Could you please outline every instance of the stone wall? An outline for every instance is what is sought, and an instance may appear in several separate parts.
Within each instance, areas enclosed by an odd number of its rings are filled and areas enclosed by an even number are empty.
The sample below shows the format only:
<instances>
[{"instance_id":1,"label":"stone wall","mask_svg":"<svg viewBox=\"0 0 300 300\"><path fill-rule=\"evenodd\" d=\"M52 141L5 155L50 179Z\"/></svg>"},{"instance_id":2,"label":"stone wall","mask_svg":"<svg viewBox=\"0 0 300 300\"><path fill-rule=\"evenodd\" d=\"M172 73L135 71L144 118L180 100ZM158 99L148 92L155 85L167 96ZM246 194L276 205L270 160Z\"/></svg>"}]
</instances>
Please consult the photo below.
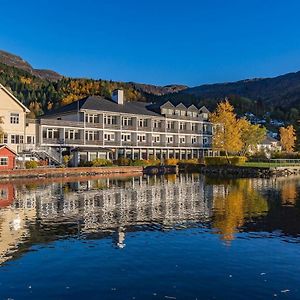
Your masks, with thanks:
<instances>
[{"instance_id":1,"label":"stone wall","mask_svg":"<svg viewBox=\"0 0 300 300\"><path fill-rule=\"evenodd\" d=\"M81 176L101 174L105 174L128 173L132 173L134 174L143 172L143 167L127 166L120 166L116 167L88 167L66 168L46 168L26 169L22 169L6 171L0 171L0 178L8 178L41 177L54 177L77 176Z\"/></svg>"}]
</instances>

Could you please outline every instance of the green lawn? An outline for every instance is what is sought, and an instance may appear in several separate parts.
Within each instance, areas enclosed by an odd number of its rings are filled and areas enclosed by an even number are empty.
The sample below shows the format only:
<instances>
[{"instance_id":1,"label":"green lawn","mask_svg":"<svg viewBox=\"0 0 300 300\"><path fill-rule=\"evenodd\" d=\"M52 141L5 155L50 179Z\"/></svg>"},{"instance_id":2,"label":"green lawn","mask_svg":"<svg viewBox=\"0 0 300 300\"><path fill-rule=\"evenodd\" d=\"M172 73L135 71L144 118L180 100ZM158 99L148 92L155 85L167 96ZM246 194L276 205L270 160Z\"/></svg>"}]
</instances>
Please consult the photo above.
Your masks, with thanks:
<instances>
[{"instance_id":1,"label":"green lawn","mask_svg":"<svg viewBox=\"0 0 300 300\"><path fill-rule=\"evenodd\" d=\"M286 163L268 162L247 162L245 163L240 165L240 166L249 167L255 167L259 168L266 167L278 167L295 166L300 166L300 163Z\"/></svg>"}]
</instances>

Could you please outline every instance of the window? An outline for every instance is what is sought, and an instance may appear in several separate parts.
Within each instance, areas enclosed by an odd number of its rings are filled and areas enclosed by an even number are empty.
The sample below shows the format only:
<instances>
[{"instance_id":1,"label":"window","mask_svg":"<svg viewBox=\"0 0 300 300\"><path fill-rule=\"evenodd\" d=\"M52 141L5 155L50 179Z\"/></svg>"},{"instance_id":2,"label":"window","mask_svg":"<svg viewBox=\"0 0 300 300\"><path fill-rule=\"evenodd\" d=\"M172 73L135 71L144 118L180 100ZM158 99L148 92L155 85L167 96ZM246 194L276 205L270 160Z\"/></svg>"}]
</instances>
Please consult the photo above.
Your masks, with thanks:
<instances>
[{"instance_id":1,"label":"window","mask_svg":"<svg viewBox=\"0 0 300 300\"><path fill-rule=\"evenodd\" d=\"M104 124L107 125L117 125L117 116L108 115L104 115Z\"/></svg>"},{"instance_id":2,"label":"window","mask_svg":"<svg viewBox=\"0 0 300 300\"><path fill-rule=\"evenodd\" d=\"M187 116L191 117L193 113L191 111L187 111Z\"/></svg>"},{"instance_id":3,"label":"window","mask_svg":"<svg viewBox=\"0 0 300 300\"><path fill-rule=\"evenodd\" d=\"M87 123L99 123L98 115L96 114L86 114L85 119Z\"/></svg>"},{"instance_id":4,"label":"window","mask_svg":"<svg viewBox=\"0 0 300 300\"><path fill-rule=\"evenodd\" d=\"M26 139L26 143L29 144L34 144L35 142L35 137L33 136L27 136Z\"/></svg>"},{"instance_id":5,"label":"window","mask_svg":"<svg viewBox=\"0 0 300 300\"><path fill-rule=\"evenodd\" d=\"M73 140L78 139L79 139L79 132L77 130L69 129L71 130L66 130L65 133L65 139Z\"/></svg>"},{"instance_id":6,"label":"window","mask_svg":"<svg viewBox=\"0 0 300 300\"><path fill-rule=\"evenodd\" d=\"M131 134L129 133L122 133L121 136L121 140L124 141L131 141Z\"/></svg>"},{"instance_id":7,"label":"window","mask_svg":"<svg viewBox=\"0 0 300 300\"><path fill-rule=\"evenodd\" d=\"M180 114L180 110L175 110L175 115L179 116Z\"/></svg>"},{"instance_id":8,"label":"window","mask_svg":"<svg viewBox=\"0 0 300 300\"><path fill-rule=\"evenodd\" d=\"M11 135L11 143L14 144L22 144L24 143L24 139L23 135Z\"/></svg>"},{"instance_id":9,"label":"window","mask_svg":"<svg viewBox=\"0 0 300 300\"><path fill-rule=\"evenodd\" d=\"M8 164L8 157L0 157L0 165L3 166L7 166Z\"/></svg>"},{"instance_id":10,"label":"window","mask_svg":"<svg viewBox=\"0 0 300 300\"><path fill-rule=\"evenodd\" d=\"M144 134L138 134L137 136L138 142L146 142L146 135Z\"/></svg>"},{"instance_id":11,"label":"window","mask_svg":"<svg viewBox=\"0 0 300 300\"><path fill-rule=\"evenodd\" d=\"M208 114L206 113L202 113L202 116L204 120L207 120L208 118Z\"/></svg>"},{"instance_id":12,"label":"window","mask_svg":"<svg viewBox=\"0 0 300 300\"><path fill-rule=\"evenodd\" d=\"M3 133L1 137L0 135L0 143L2 143L7 144L8 142L8 136L5 132L4 135Z\"/></svg>"},{"instance_id":13,"label":"window","mask_svg":"<svg viewBox=\"0 0 300 300\"><path fill-rule=\"evenodd\" d=\"M167 129L174 129L174 122L170 121L167 121Z\"/></svg>"},{"instance_id":14,"label":"window","mask_svg":"<svg viewBox=\"0 0 300 300\"><path fill-rule=\"evenodd\" d=\"M173 143L173 136L167 136L167 143Z\"/></svg>"},{"instance_id":15,"label":"window","mask_svg":"<svg viewBox=\"0 0 300 300\"><path fill-rule=\"evenodd\" d=\"M122 120L122 126L132 126L132 118L130 117L123 117Z\"/></svg>"},{"instance_id":16,"label":"window","mask_svg":"<svg viewBox=\"0 0 300 300\"><path fill-rule=\"evenodd\" d=\"M194 135L191 139L192 144L196 144L197 142L197 137L195 136Z\"/></svg>"},{"instance_id":17,"label":"window","mask_svg":"<svg viewBox=\"0 0 300 300\"><path fill-rule=\"evenodd\" d=\"M204 137L206 138L203 138L203 143L204 145L208 145L208 138Z\"/></svg>"},{"instance_id":18,"label":"window","mask_svg":"<svg viewBox=\"0 0 300 300\"><path fill-rule=\"evenodd\" d=\"M195 119L197 116L197 112L192 112L192 115Z\"/></svg>"},{"instance_id":19,"label":"window","mask_svg":"<svg viewBox=\"0 0 300 300\"><path fill-rule=\"evenodd\" d=\"M157 120L154 120L153 125L154 128L160 128L161 126L161 122Z\"/></svg>"},{"instance_id":20,"label":"window","mask_svg":"<svg viewBox=\"0 0 300 300\"><path fill-rule=\"evenodd\" d=\"M184 144L185 142L185 136L179 136L179 143Z\"/></svg>"},{"instance_id":21,"label":"window","mask_svg":"<svg viewBox=\"0 0 300 300\"><path fill-rule=\"evenodd\" d=\"M115 134L113 133L104 133L104 140L107 141L114 141L115 139Z\"/></svg>"},{"instance_id":22,"label":"window","mask_svg":"<svg viewBox=\"0 0 300 300\"><path fill-rule=\"evenodd\" d=\"M159 143L160 141L160 136L158 135L154 135L153 134L152 139L154 143Z\"/></svg>"},{"instance_id":23,"label":"window","mask_svg":"<svg viewBox=\"0 0 300 300\"><path fill-rule=\"evenodd\" d=\"M97 132L95 131L86 131L85 135L86 139L86 140L93 141L97 139Z\"/></svg>"},{"instance_id":24,"label":"window","mask_svg":"<svg viewBox=\"0 0 300 300\"><path fill-rule=\"evenodd\" d=\"M182 110L180 112L180 116L186 116L186 111Z\"/></svg>"},{"instance_id":25,"label":"window","mask_svg":"<svg viewBox=\"0 0 300 300\"><path fill-rule=\"evenodd\" d=\"M186 130L186 124L183 122L179 122L179 129L182 130Z\"/></svg>"},{"instance_id":26,"label":"window","mask_svg":"<svg viewBox=\"0 0 300 300\"><path fill-rule=\"evenodd\" d=\"M57 139L59 138L59 134L58 129L47 128L44 132L43 130L43 138L52 139Z\"/></svg>"},{"instance_id":27,"label":"window","mask_svg":"<svg viewBox=\"0 0 300 300\"><path fill-rule=\"evenodd\" d=\"M147 127L147 119L139 119L139 127Z\"/></svg>"},{"instance_id":28,"label":"window","mask_svg":"<svg viewBox=\"0 0 300 300\"><path fill-rule=\"evenodd\" d=\"M196 123L192 123L191 125L191 129L192 131L196 131L197 125Z\"/></svg>"},{"instance_id":29,"label":"window","mask_svg":"<svg viewBox=\"0 0 300 300\"><path fill-rule=\"evenodd\" d=\"M0 199L5 200L3 199L7 200L8 198L8 189L7 188L3 189L5 188L1 189L0 190Z\"/></svg>"},{"instance_id":30,"label":"window","mask_svg":"<svg viewBox=\"0 0 300 300\"><path fill-rule=\"evenodd\" d=\"M19 113L11 113L10 116L10 123L13 124L19 124Z\"/></svg>"},{"instance_id":31,"label":"window","mask_svg":"<svg viewBox=\"0 0 300 300\"><path fill-rule=\"evenodd\" d=\"M173 115L174 112L173 109L162 109L161 113L165 115Z\"/></svg>"}]
</instances>

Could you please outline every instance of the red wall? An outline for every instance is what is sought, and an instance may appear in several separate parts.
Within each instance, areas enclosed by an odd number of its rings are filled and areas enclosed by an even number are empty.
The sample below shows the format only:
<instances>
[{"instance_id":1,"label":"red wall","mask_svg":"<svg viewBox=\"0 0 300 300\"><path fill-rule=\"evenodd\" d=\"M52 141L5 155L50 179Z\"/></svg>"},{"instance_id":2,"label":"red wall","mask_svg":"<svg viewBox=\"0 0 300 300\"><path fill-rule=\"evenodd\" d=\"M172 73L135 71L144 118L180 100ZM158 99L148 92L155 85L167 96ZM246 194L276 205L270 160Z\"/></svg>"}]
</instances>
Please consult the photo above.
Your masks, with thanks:
<instances>
[{"instance_id":1,"label":"red wall","mask_svg":"<svg viewBox=\"0 0 300 300\"><path fill-rule=\"evenodd\" d=\"M0 164L0 170L11 170L15 167L15 163L16 155L13 153L8 149L4 147L5 148L0 149L0 158L3 157L8 157L8 165L6 166L1 166Z\"/></svg>"},{"instance_id":2,"label":"red wall","mask_svg":"<svg viewBox=\"0 0 300 300\"><path fill-rule=\"evenodd\" d=\"M15 189L13 185L10 183L1 183L0 186L0 208L3 207L5 207L11 205L13 202L15 193Z\"/></svg>"}]
</instances>

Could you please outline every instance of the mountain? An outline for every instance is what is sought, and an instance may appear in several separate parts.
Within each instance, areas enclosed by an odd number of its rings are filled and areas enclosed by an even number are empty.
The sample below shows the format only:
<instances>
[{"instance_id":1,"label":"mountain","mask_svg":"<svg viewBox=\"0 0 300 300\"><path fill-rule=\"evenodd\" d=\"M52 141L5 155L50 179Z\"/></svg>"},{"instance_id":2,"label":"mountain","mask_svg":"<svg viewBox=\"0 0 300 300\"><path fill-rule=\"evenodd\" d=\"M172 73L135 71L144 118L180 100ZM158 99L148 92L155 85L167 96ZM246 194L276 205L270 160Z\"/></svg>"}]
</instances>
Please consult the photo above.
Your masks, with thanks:
<instances>
[{"instance_id":1,"label":"mountain","mask_svg":"<svg viewBox=\"0 0 300 300\"><path fill-rule=\"evenodd\" d=\"M160 86L146 84L142 84L138 83L130 82L134 87L137 90L141 91L141 92L153 95L160 96L168 94L175 93L185 90L189 87L188 86L175 84L172 85Z\"/></svg>"},{"instance_id":2,"label":"mountain","mask_svg":"<svg viewBox=\"0 0 300 300\"><path fill-rule=\"evenodd\" d=\"M264 103L264 105L270 105L273 107L279 107L281 106L286 108L293 107L300 107L300 72L296 72L294 73L290 73L272 78L258 78L243 80L235 82L203 85L186 89L181 93L193 95L198 98L205 99L210 98L214 99L227 97L231 95L235 95L256 101L260 101Z\"/></svg>"},{"instance_id":3,"label":"mountain","mask_svg":"<svg viewBox=\"0 0 300 300\"><path fill-rule=\"evenodd\" d=\"M53 109L70 103L89 95L101 95L109 98L113 90L117 88L123 88L127 101L144 101L152 102L154 97L177 92L187 88L186 86L177 85L159 86L129 82L118 82L109 80L80 78L71 78L63 76L54 71L35 69L26 61L18 56L4 51L0 51L0 83L10 89L14 95L32 111L32 117L42 114Z\"/></svg>"},{"instance_id":4,"label":"mountain","mask_svg":"<svg viewBox=\"0 0 300 300\"><path fill-rule=\"evenodd\" d=\"M35 69L26 61L21 58L22 57L7 52L2 50L0 50L0 63L23 70L33 75L42 79L50 80L51 81L55 81L61 79L63 76L54 71L51 70Z\"/></svg>"}]
</instances>

